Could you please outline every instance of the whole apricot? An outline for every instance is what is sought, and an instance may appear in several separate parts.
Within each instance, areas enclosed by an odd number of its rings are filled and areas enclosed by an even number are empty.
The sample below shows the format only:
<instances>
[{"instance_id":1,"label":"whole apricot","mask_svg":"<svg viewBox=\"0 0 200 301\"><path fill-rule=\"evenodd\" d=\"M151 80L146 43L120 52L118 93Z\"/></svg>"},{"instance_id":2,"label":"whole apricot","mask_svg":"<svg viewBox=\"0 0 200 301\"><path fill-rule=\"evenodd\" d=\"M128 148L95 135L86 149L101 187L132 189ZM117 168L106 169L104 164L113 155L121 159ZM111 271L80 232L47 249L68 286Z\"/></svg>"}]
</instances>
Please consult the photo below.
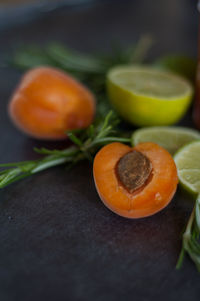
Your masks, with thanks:
<instances>
[{"instance_id":1,"label":"whole apricot","mask_svg":"<svg viewBox=\"0 0 200 301\"><path fill-rule=\"evenodd\" d=\"M70 130L84 128L90 125L93 120L95 112L95 97L86 87L71 76L64 72L51 67L37 67L29 71L23 76L10 101L8 109L11 119L18 128L28 135L35 138L42 139L56 140L66 138L65 131Z\"/></svg>"}]
</instances>

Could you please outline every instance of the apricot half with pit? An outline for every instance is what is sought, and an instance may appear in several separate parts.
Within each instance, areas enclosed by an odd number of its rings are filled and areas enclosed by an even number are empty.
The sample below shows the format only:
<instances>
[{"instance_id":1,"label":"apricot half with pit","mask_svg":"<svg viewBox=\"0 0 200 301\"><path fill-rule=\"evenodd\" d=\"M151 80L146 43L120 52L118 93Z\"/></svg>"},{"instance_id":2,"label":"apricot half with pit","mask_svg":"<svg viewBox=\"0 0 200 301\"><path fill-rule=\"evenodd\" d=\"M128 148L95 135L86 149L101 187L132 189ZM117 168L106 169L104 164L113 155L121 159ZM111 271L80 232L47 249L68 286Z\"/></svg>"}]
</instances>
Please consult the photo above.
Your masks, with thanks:
<instances>
[{"instance_id":1,"label":"apricot half with pit","mask_svg":"<svg viewBox=\"0 0 200 301\"><path fill-rule=\"evenodd\" d=\"M175 193L178 183L178 179L176 166L172 157L165 149L154 143L148 142L139 144L133 148L129 146L119 143L112 143L103 147L97 154L94 161L93 169L94 179L98 194L105 205L114 212L124 217L133 218L139 218L152 215L164 208L172 199Z\"/></svg>"}]
</instances>

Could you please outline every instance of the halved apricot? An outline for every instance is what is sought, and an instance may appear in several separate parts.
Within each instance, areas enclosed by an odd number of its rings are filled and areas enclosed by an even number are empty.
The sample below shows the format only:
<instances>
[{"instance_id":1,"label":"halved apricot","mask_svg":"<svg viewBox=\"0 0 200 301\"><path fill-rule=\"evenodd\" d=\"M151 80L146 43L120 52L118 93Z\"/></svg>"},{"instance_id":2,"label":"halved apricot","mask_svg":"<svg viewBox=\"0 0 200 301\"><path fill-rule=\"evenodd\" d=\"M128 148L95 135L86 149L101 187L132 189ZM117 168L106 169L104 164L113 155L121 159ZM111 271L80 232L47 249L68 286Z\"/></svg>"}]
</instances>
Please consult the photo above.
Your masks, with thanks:
<instances>
[{"instance_id":1,"label":"halved apricot","mask_svg":"<svg viewBox=\"0 0 200 301\"><path fill-rule=\"evenodd\" d=\"M85 86L66 73L57 69L49 67L37 67L27 72L22 79L14 93L9 104L9 114L12 120L17 127L27 134L33 137L43 139L53 139L51 140L67 138L64 131L88 127L93 120L95 112L95 97Z\"/></svg>"},{"instance_id":2,"label":"halved apricot","mask_svg":"<svg viewBox=\"0 0 200 301\"><path fill-rule=\"evenodd\" d=\"M128 218L139 218L152 215L164 208L171 200L175 194L178 182L177 170L173 159L171 156L165 149L154 143L149 142L139 144L133 148L120 143L112 143L102 148L97 154L94 161L93 169L94 179L98 194L105 205L115 213Z\"/></svg>"}]
</instances>

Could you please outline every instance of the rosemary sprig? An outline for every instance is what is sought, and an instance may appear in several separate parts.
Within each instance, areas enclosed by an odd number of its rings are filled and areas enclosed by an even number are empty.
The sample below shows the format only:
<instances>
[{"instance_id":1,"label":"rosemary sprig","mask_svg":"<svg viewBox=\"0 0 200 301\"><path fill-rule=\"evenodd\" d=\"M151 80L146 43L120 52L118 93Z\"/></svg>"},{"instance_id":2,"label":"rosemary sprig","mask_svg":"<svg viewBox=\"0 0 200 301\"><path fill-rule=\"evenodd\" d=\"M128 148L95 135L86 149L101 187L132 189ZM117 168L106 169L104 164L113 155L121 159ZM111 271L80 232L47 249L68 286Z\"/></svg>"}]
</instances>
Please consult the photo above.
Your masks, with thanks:
<instances>
[{"instance_id":1,"label":"rosemary sprig","mask_svg":"<svg viewBox=\"0 0 200 301\"><path fill-rule=\"evenodd\" d=\"M142 63L145 59L148 51L152 44L152 38L146 35L140 38L138 42L134 45L125 49L120 49L120 47L115 48L109 55L89 55L78 52L58 43L51 43L42 48L35 45L31 45L17 50L10 62L11 64L20 69L24 70L38 66L45 65L57 67L70 73L83 82L90 88L91 88L94 93L105 92L105 76L108 70L112 67L119 64Z\"/></svg>"},{"instance_id":2,"label":"rosemary sprig","mask_svg":"<svg viewBox=\"0 0 200 301\"><path fill-rule=\"evenodd\" d=\"M181 267L183 262L185 253L187 253L195 264L197 268L197 269L200 273L200 220L200 195L198 195L197 199L187 225L182 240L182 248L176 267L178 269Z\"/></svg>"},{"instance_id":3,"label":"rosemary sprig","mask_svg":"<svg viewBox=\"0 0 200 301\"><path fill-rule=\"evenodd\" d=\"M45 156L40 159L36 160L19 162L16 163L0 164L0 167L4 169L0 171L0 188L3 188L8 185L21 179L29 176L51 167L60 165L65 164L74 164L82 160L87 159L92 161L95 154L98 150L100 146L113 142L129 143L131 138L122 137L118 129L116 137L113 133L116 133L116 126L118 121L112 112L109 112L103 121L102 120L97 122L86 129L81 131L77 134L76 131L71 131L67 133L68 137L75 144L70 147L66 149L62 150L51 150L44 148L39 149L35 148L35 151Z\"/></svg>"}]
</instances>

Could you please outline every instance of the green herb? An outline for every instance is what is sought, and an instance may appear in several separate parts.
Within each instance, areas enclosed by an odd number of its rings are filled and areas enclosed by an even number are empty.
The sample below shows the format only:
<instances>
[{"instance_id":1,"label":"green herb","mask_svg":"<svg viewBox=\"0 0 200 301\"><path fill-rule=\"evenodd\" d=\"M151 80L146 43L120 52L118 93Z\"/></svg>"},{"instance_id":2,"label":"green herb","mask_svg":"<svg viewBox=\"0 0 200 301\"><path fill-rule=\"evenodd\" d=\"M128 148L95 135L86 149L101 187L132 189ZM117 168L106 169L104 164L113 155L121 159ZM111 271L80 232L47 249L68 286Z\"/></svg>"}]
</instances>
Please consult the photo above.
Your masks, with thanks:
<instances>
[{"instance_id":1,"label":"green herb","mask_svg":"<svg viewBox=\"0 0 200 301\"><path fill-rule=\"evenodd\" d=\"M109 112L103 122L102 120L98 121L93 125L86 129L81 131L71 131L67 133L68 136L75 145L63 150L50 150L43 148L39 149L35 148L35 151L45 156L38 160L4 164L0 164L0 167L7 168L0 171L0 188L3 188L8 185L21 179L51 167L64 164L73 165L82 160L87 159L92 161L95 154L101 146L114 142L130 143L130 138L123 137L122 133L117 128L118 121L113 113Z\"/></svg>"},{"instance_id":2,"label":"green herb","mask_svg":"<svg viewBox=\"0 0 200 301\"><path fill-rule=\"evenodd\" d=\"M109 69L115 65L123 64L138 63L143 62L152 43L152 40L150 36L142 36L134 46L129 47L125 50L115 46L109 55L89 55L78 52L58 43L52 43L43 48L38 47L34 45L22 48L17 51L10 63L16 67L24 70L38 66L45 65L57 67L72 74L73 75L91 88L94 93L105 92L105 86L106 74Z\"/></svg>"},{"instance_id":3,"label":"green herb","mask_svg":"<svg viewBox=\"0 0 200 301\"><path fill-rule=\"evenodd\" d=\"M185 231L183 235L182 248L176 267L178 270L182 265L185 253L187 253L196 265L197 268L200 273L200 221L200 194L197 198L196 202L190 217Z\"/></svg>"}]
</instances>

